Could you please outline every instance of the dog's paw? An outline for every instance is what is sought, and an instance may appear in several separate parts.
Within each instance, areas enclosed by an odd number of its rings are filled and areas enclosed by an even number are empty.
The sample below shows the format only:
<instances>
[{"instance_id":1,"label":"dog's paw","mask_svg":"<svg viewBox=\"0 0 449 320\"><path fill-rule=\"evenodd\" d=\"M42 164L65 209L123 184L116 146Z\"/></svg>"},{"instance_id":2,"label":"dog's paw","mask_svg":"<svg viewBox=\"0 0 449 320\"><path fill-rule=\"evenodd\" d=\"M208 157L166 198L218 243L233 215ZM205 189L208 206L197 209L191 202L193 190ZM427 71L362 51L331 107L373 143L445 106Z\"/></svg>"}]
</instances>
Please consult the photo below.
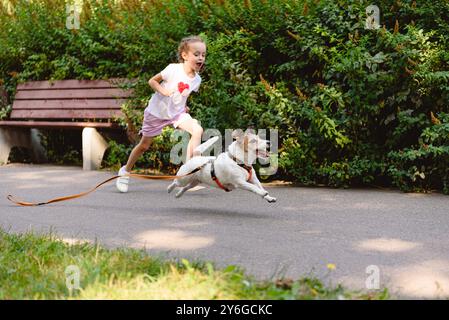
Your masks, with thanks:
<instances>
[{"instance_id":1,"label":"dog's paw","mask_svg":"<svg viewBox=\"0 0 449 320\"><path fill-rule=\"evenodd\" d=\"M178 191L175 195L175 198L179 198L184 194L184 190L180 189L182 190Z\"/></svg>"},{"instance_id":2,"label":"dog's paw","mask_svg":"<svg viewBox=\"0 0 449 320\"><path fill-rule=\"evenodd\" d=\"M272 197L268 195L267 195L263 198L266 199L269 203L273 203L277 201L278 200L274 197Z\"/></svg>"},{"instance_id":3,"label":"dog's paw","mask_svg":"<svg viewBox=\"0 0 449 320\"><path fill-rule=\"evenodd\" d=\"M176 186L175 182L174 184L173 182L172 184L168 186L167 191L169 193L171 193Z\"/></svg>"}]
</instances>

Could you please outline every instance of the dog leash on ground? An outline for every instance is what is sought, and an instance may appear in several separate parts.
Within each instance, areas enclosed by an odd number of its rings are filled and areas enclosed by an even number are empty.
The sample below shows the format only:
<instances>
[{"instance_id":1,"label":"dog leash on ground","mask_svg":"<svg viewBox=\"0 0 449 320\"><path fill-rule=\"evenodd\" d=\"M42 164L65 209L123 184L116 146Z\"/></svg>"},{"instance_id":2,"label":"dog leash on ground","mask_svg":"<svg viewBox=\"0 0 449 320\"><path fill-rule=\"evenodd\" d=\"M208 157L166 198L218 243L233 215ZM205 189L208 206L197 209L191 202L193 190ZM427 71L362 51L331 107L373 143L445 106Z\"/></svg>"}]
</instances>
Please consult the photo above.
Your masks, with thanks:
<instances>
[{"instance_id":1,"label":"dog leash on ground","mask_svg":"<svg viewBox=\"0 0 449 320\"><path fill-rule=\"evenodd\" d=\"M80 193L72 195L60 197L49 200L45 202L41 202L35 203L16 200L14 196L10 195L6 196L8 200L18 205L23 206L40 206L62 201L64 201L79 198L87 195L91 193L96 190L103 185L118 178L123 176L116 175L103 181L93 188L87 191ZM143 179L154 180L172 180L184 177L192 174L200 170L202 168L197 168L190 173L183 175L179 176L157 175L151 175L135 174L131 173L126 175L131 177Z\"/></svg>"}]
</instances>

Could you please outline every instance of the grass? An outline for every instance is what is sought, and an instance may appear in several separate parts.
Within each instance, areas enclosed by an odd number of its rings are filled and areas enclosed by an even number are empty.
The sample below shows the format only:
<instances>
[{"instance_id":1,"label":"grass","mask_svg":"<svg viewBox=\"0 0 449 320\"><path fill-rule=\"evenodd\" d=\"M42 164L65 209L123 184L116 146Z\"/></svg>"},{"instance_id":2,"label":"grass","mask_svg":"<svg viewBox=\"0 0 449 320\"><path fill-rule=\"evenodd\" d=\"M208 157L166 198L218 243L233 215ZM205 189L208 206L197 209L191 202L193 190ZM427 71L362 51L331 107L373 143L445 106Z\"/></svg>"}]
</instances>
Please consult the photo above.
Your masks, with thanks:
<instances>
[{"instance_id":1,"label":"grass","mask_svg":"<svg viewBox=\"0 0 449 320\"><path fill-rule=\"evenodd\" d=\"M0 299L207 299L366 299L389 299L387 289L375 293L351 292L340 286L330 288L323 285L317 278L304 278L294 281L290 279L281 279L274 281L256 281L234 265L218 270L210 263L203 262L175 261L167 261L151 256L143 250L129 249L106 249L97 244L82 243L68 244L54 234L38 235L31 232L20 234L12 234L0 229ZM81 289L68 289L66 271L67 266L78 266L80 273L79 284ZM69 284L75 284L70 277ZM68 272L69 277L74 273Z\"/></svg>"}]
</instances>

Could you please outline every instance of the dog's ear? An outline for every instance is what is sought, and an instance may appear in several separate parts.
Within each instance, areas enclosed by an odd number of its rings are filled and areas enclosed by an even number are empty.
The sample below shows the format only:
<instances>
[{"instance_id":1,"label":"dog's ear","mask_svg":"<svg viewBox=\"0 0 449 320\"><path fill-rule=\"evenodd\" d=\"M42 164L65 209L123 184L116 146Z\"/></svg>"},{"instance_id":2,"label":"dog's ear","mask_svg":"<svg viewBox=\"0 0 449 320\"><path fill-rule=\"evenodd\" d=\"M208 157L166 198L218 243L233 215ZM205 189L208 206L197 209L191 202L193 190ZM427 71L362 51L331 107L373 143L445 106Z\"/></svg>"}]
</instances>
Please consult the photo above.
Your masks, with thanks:
<instances>
[{"instance_id":1,"label":"dog's ear","mask_svg":"<svg viewBox=\"0 0 449 320\"><path fill-rule=\"evenodd\" d=\"M256 130L255 131L254 127L250 126L250 128L249 126L245 133L245 135L257 135Z\"/></svg>"},{"instance_id":2,"label":"dog's ear","mask_svg":"<svg viewBox=\"0 0 449 320\"><path fill-rule=\"evenodd\" d=\"M244 136L244 133L242 129L235 129L232 133L232 138L240 142L240 140L241 142Z\"/></svg>"}]
</instances>

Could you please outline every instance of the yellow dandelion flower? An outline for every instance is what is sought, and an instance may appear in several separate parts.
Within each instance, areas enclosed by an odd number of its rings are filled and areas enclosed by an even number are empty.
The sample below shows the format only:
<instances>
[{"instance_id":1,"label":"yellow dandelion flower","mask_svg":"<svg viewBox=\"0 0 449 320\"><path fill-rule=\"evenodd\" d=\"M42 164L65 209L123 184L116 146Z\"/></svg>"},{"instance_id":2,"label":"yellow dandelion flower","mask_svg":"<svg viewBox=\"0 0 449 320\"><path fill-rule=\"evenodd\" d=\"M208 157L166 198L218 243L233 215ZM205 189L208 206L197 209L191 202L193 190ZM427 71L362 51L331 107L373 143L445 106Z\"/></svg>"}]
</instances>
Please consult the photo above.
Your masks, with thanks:
<instances>
[{"instance_id":1,"label":"yellow dandelion flower","mask_svg":"<svg viewBox=\"0 0 449 320\"><path fill-rule=\"evenodd\" d=\"M328 263L330 264L327 264L327 268L330 270L332 270L336 269L336 265L332 263Z\"/></svg>"}]
</instances>

